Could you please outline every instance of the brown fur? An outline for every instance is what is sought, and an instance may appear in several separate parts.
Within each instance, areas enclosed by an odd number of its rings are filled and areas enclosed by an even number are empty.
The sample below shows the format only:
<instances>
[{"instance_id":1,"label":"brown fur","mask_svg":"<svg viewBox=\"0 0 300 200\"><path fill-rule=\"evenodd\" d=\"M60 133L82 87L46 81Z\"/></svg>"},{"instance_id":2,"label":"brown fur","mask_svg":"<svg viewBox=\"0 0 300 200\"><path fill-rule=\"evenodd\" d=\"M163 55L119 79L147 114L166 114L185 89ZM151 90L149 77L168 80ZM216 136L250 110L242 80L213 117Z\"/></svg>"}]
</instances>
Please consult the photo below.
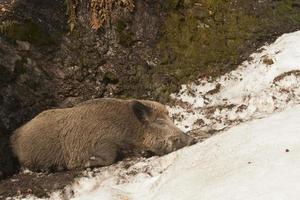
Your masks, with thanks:
<instances>
[{"instance_id":1,"label":"brown fur","mask_svg":"<svg viewBox=\"0 0 300 200\"><path fill-rule=\"evenodd\" d=\"M170 152L182 147L193 143L193 139L184 134L176 127L168 116L168 113L164 106L156 102L144 100L124 100L112 99L107 98L87 101L72 108L58 109L47 110L41 113L25 125L16 130L11 138L11 142L14 152L17 156L21 165L33 170L42 170L67 168L68 169L102 166L110 165L116 161L118 155L130 152L134 152L150 151L158 155L162 155Z\"/></svg>"}]
</instances>

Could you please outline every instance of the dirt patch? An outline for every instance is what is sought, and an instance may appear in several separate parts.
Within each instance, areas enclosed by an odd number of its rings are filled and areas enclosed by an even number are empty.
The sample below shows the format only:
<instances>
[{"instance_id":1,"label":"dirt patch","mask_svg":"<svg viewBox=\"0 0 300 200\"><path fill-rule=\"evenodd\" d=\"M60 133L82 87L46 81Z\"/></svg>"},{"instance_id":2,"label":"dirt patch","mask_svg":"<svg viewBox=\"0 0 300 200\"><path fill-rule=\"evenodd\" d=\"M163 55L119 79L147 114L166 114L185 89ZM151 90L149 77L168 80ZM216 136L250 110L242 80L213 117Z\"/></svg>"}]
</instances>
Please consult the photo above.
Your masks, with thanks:
<instances>
[{"instance_id":1,"label":"dirt patch","mask_svg":"<svg viewBox=\"0 0 300 200\"><path fill-rule=\"evenodd\" d=\"M215 87L215 88L207 92L205 95L211 95L215 94L219 92L221 88L221 84L219 82Z\"/></svg>"},{"instance_id":2,"label":"dirt patch","mask_svg":"<svg viewBox=\"0 0 300 200\"><path fill-rule=\"evenodd\" d=\"M196 139L197 142L202 142L214 135L218 133L219 131L216 130L204 131L200 129L196 129L192 130L186 133L190 136Z\"/></svg>"},{"instance_id":3,"label":"dirt patch","mask_svg":"<svg viewBox=\"0 0 300 200\"><path fill-rule=\"evenodd\" d=\"M271 65L275 63L274 62L271 58L265 57L263 59L263 63L267 65Z\"/></svg>"},{"instance_id":4,"label":"dirt patch","mask_svg":"<svg viewBox=\"0 0 300 200\"><path fill-rule=\"evenodd\" d=\"M275 84L283 79L288 76L292 75L292 74L296 76L296 77L299 76L300 76L300 70L291 70L293 71L289 71L282 74L274 78L273 83L274 84Z\"/></svg>"},{"instance_id":5,"label":"dirt patch","mask_svg":"<svg viewBox=\"0 0 300 200\"><path fill-rule=\"evenodd\" d=\"M40 198L44 197L48 197L49 193L54 191L63 189L64 187L73 182L74 178L81 176L81 172L77 171L69 171L65 172L60 172L47 174L45 173L23 173L17 174L10 178L5 180L0 181L0 199L4 199L8 197L19 196L24 197L28 195L33 195Z\"/></svg>"},{"instance_id":6,"label":"dirt patch","mask_svg":"<svg viewBox=\"0 0 300 200\"><path fill-rule=\"evenodd\" d=\"M112 173L116 176L119 183L126 182L128 178L136 175L142 173L152 176L150 168L148 166L155 157L152 157L148 159L144 157L134 157L127 158L110 166L91 169L72 171L67 171L51 173L39 173L27 171L22 172L4 180L0 181L0 200L5 199L8 197L25 197L29 195L35 196L39 198L47 198L51 193L56 191L60 191L63 196L65 195L69 197L73 195L73 191L72 188L65 188L70 185L78 179L85 177L91 178L97 176L101 176L102 173ZM142 167L132 167L137 163L142 163Z\"/></svg>"}]
</instances>

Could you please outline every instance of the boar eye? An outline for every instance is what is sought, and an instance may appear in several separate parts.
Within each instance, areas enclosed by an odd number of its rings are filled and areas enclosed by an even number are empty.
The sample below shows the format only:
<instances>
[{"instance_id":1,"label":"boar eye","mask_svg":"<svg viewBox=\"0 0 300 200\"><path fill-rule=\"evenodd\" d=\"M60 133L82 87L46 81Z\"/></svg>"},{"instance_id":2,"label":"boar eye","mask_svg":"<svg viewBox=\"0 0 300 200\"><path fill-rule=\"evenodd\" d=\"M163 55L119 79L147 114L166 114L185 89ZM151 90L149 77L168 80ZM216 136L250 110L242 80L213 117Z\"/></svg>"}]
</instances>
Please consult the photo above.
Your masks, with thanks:
<instances>
[{"instance_id":1,"label":"boar eye","mask_svg":"<svg viewBox=\"0 0 300 200\"><path fill-rule=\"evenodd\" d=\"M166 124L165 121L165 119L161 118L157 118L156 121L158 124L162 125Z\"/></svg>"}]
</instances>

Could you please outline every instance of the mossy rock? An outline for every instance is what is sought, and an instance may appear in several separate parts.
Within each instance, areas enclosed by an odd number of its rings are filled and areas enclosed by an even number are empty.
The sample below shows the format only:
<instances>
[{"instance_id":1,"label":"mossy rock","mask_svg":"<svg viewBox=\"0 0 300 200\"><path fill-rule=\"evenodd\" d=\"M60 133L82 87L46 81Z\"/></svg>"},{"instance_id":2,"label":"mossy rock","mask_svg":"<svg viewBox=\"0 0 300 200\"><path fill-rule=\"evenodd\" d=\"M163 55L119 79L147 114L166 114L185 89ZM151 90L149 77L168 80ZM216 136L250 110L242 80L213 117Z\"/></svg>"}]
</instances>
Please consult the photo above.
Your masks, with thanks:
<instances>
[{"instance_id":1,"label":"mossy rock","mask_svg":"<svg viewBox=\"0 0 300 200\"><path fill-rule=\"evenodd\" d=\"M129 29L129 25L126 24L130 24L130 22L123 20L125 19L120 19L116 24L116 30L119 37L119 42L122 46L126 47L130 47L134 42L133 38L134 36L133 32Z\"/></svg>"},{"instance_id":2,"label":"mossy rock","mask_svg":"<svg viewBox=\"0 0 300 200\"><path fill-rule=\"evenodd\" d=\"M109 84L117 84L119 82L118 78L116 74L112 72L107 72L104 74L103 81L104 83Z\"/></svg>"},{"instance_id":3,"label":"mossy rock","mask_svg":"<svg viewBox=\"0 0 300 200\"><path fill-rule=\"evenodd\" d=\"M220 75L235 68L247 55L243 55L246 52L254 51L258 46L257 44L261 45L270 38L274 37L274 33L282 31L285 32L290 30L290 27L300 26L300 10L296 0L267 1L260 3L253 0L248 1L244 0L239 1L217 0L166 0L163 7L168 10L162 30L162 36L157 44L157 48L161 55L161 62L156 70L160 72L169 74L175 77L182 83L194 79L200 75Z\"/></svg>"},{"instance_id":4,"label":"mossy rock","mask_svg":"<svg viewBox=\"0 0 300 200\"><path fill-rule=\"evenodd\" d=\"M3 22L0 28L1 29L0 34L1 34L14 41L17 40L26 41L30 42L30 43L38 46L43 45L50 45L54 43L54 39L44 30L37 24L33 22L30 20L26 20L23 22L9 21Z\"/></svg>"}]
</instances>

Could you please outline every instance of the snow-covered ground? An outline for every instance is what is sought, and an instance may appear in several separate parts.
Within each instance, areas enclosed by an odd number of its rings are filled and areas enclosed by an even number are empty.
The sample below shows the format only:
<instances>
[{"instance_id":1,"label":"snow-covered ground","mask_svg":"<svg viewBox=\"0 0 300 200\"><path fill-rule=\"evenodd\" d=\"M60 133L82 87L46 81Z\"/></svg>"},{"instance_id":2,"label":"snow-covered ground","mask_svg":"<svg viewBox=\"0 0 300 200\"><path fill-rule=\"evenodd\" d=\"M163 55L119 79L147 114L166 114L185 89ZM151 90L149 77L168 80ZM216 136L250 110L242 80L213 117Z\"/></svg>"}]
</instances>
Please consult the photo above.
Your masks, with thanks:
<instances>
[{"instance_id":1,"label":"snow-covered ground","mask_svg":"<svg viewBox=\"0 0 300 200\"><path fill-rule=\"evenodd\" d=\"M217 136L209 139L203 143L176 153L178 158L172 164L153 184L144 191L136 190L129 199L143 199L164 200L183 199L194 200L192 199L219 200L250 199L295 200L300 198L300 132L300 126L299 122L300 114L300 105L284 112L279 113L267 118L250 122L233 128Z\"/></svg>"},{"instance_id":2,"label":"snow-covered ground","mask_svg":"<svg viewBox=\"0 0 300 200\"><path fill-rule=\"evenodd\" d=\"M178 126L183 130L188 131L197 129L195 136L200 138L203 131L210 132L219 131L219 133L203 142L177 151L162 157L153 157L149 159L140 159L120 162L111 166L84 172L87 177L78 179L64 190L51 194L51 199L98 200L150 200L154 199L171 200L198 199L211 200L258 199L285 199L291 200L300 198L300 122L300 89L300 31L283 35L274 43L263 47L235 70L216 79L204 78L183 86L180 92L172 95L174 106L168 107ZM33 196L26 199L35 199Z\"/></svg>"}]
</instances>

